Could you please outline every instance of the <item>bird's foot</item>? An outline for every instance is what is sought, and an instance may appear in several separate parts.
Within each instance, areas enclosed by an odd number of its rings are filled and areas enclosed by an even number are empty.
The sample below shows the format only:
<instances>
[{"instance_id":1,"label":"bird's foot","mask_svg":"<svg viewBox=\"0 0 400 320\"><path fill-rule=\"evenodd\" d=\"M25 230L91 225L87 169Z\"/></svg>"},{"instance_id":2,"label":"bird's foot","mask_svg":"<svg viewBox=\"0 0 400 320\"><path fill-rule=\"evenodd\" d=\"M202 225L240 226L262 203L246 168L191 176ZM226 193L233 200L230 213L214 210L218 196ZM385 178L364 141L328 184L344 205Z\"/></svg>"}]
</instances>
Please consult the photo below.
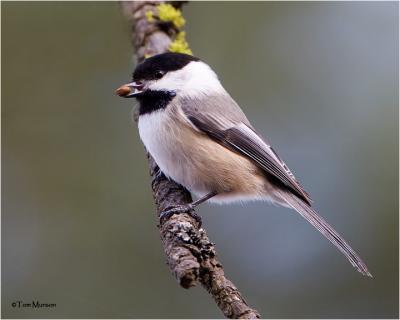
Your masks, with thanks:
<instances>
[{"instance_id":1,"label":"bird's foot","mask_svg":"<svg viewBox=\"0 0 400 320\"><path fill-rule=\"evenodd\" d=\"M175 214L187 213L188 214L196 220L199 225L199 229L200 228L202 224L202 220L200 216L195 213L194 210L195 206L191 204L187 204L185 205L179 205L167 208L167 209L160 213L159 218L160 224L166 220L170 218Z\"/></svg>"}]
</instances>

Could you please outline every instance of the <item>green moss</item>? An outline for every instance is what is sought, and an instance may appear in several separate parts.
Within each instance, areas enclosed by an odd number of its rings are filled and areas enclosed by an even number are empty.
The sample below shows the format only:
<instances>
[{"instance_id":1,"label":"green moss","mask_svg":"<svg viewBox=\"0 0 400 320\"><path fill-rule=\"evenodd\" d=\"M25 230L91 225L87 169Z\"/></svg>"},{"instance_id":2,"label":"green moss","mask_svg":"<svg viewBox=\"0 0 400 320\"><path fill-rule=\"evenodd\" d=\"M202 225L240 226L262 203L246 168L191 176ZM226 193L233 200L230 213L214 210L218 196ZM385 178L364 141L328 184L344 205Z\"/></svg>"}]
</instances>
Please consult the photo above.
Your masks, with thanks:
<instances>
[{"instance_id":1,"label":"green moss","mask_svg":"<svg viewBox=\"0 0 400 320\"><path fill-rule=\"evenodd\" d=\"M156 11L149 10L144 13L148 22L152 22L156 21L167 22L172 23L176 30L180 30L185 24L185 20L180 10L174 7L170 4L165 3L161 3L156 6ZM192 52L190 48L188 43L185 38L186 34L184 31L179 31L170 45L168 49L171 52L183 53L192 55ZM147 58L148 54L144 57Z\"/></svg>"},{"instance_id":2,"label":"green moss","mask_svg":"<svg viewBox=\"0 0 400 320\"><path fill-rule=\"evenodd\" d=\"M170 53L171 52L183 53L192 55L192 52L187 41L186 40L185 35L186 37L186 32L182 31L178 33L174 41L170 44L169 49Z\"/></svg>"},{"instance_id":3,"label":"green moss","mask_svg":"<svg viewBox=\"0 0 400 320\"><path fill-rule=\"evenodd\" d=\"M150 10L149 10L145 12L145 15L148 22L153 22L155 20L154 17L154 13Z\"/></svg>"},{"instance_id":4,"label":"green moss","mask_svg":"<svg viewBox=\"0 0 400 320\"><path fill-rule=\"evenodd\" d=\"M173 23L176 28L182 28L185 24L186 22L180 10L175 8L170 4L163 3L161 4L156 6L158 13L158 17L161 21Z\"/></svg>"}]
</instances>

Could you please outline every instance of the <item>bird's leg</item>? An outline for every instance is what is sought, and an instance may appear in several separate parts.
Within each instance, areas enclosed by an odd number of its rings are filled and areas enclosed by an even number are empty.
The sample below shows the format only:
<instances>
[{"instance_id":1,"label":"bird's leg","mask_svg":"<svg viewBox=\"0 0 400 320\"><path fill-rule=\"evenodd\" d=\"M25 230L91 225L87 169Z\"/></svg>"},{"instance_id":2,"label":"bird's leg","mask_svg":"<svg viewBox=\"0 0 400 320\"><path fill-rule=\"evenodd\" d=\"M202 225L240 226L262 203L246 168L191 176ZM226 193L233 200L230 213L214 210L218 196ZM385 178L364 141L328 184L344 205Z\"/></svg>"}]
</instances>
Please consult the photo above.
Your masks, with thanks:
<instances>
[{"instance_id":1,"label":"bird's leg","mask_svg":"<svg viewBox=\"0 0 400 320\"><path fill-rule=\"evenodd\" d=\"M211 192L193 202L189 204L173 206L167 209L160 213L159 217L160 223L165 219L169 219L172 215L176 214L187 213L191 215L199 224L200 227L202 223L201 217L194 212L193 210L200 204L217 195L217 192Z\"/></svg>"}]
</instances>

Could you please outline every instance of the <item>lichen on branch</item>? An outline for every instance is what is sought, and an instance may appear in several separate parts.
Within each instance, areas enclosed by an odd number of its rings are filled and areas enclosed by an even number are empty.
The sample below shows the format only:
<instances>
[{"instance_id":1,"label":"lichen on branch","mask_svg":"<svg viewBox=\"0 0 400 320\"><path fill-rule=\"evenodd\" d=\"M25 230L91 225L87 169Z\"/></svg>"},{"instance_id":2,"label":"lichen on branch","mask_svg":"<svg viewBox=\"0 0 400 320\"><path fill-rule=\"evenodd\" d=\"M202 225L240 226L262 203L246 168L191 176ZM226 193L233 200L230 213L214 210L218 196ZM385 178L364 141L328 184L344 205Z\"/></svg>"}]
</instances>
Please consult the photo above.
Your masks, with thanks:
<instances>
[{"instance_id":1,"label":"lichen on branch","mask_svg":"<svg viewBox=\"0 0 400 320\"><path fill-rule=\"evenodd\" d=\"M192 55L193 54L186 39L186 32L182 30L186 22L180 9L175 7L168 3L160 3L152 10L146 10L145 14L147 21L151 23L158 23L161 27L166 25L172 27L173 31L175 31L171 36L172 41L167 50L171 52L183 53ZM146 57L152 56L147 54Z\"/></svg>"}]
</instances>

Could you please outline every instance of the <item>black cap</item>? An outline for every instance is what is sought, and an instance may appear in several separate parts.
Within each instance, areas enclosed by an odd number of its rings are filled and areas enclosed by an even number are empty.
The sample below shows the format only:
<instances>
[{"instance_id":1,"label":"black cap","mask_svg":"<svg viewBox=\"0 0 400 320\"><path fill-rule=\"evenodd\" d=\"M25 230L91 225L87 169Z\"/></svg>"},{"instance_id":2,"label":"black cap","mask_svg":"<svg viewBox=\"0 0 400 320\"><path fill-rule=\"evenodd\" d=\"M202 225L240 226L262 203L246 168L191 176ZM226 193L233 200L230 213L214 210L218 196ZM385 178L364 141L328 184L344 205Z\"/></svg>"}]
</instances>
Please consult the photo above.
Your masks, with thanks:
<instances>
[{"instance_id":1,"label":"black cap","mask_svg":"<svg viewBox=\"0 0 400 320\"><path fill-rule=\"evenodd\" d=\"M199 61L200 59L193 56L186 54L169 52L150 57L137 66L133 74L133 81L144 80L152 80L160 78L159 73L164 74L170 71L175 71L181 69L185 66L192 61Z\"/></svg>"}]
</instances>

